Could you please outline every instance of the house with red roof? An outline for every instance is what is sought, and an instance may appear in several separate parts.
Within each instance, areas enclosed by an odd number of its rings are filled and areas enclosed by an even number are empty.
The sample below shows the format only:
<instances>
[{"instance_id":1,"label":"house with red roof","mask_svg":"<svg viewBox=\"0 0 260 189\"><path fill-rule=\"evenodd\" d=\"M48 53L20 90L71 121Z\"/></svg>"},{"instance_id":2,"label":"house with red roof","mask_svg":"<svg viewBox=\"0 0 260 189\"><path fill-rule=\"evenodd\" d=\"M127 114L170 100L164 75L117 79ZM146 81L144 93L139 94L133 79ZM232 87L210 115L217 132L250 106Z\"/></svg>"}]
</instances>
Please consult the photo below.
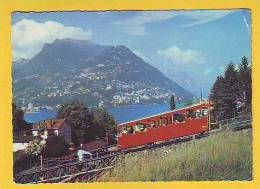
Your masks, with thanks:
<instances>
[{"instance_id":1,"label":"house with red roof","mask_svg":"<svg viewBox=\"0 0 260 189\"><path fill-rule=\"evenodd\" d=\"M47 119L49 120L44 120L40 122L36 123L32 125L32 132L33 136L39 136L44 139L46 139L50 136L54 135L64 137L64 138L67 143L71 143L71 127L69 123L68 123L66 119Z\"/></svg>"}]
</instances>

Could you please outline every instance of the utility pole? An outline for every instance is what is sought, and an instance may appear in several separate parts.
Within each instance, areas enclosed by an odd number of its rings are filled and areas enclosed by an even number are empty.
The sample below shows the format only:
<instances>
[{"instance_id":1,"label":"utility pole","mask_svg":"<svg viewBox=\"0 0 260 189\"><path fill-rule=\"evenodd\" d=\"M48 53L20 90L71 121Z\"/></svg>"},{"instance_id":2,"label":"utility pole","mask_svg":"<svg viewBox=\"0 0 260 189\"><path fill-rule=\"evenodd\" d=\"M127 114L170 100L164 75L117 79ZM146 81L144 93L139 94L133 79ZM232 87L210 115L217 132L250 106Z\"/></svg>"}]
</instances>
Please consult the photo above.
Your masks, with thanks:
<instances>
[{"instance_id":1,"label":"utility pole","mask_svg":"<svg viewBox=\"0 0 260 189\"><path fill-rule=\"evenodd\" d=\"M202 102L202 90L200 88L200 102Z\"/></svg>"}]
</instances>

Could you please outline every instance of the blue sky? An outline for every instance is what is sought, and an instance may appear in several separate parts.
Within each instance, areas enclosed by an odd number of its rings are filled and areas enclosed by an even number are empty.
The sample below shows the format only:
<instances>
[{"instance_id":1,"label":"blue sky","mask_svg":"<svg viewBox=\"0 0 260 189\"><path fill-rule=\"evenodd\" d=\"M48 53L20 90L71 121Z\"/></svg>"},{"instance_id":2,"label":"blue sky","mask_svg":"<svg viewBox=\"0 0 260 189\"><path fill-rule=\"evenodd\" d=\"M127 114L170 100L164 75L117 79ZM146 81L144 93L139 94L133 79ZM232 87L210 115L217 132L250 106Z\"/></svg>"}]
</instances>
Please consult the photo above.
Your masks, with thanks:
<instances>
[{"instance_id":1,"label":"blue sky","mask_svg":"<svg viewBox=\"0 0 260 189\"><path fill-rule=\"evenodd\" d=\"M12 19L12 37L13 53L14 59L25 58L30 58L39 52L44 43L50 43L57 38L63 38L67 37L90 40L96 43L110 45L125 45L142 58L148 63L159 69L169 77L193 92L198 94L201 89L205 98L208 94L210 89L217 75L222 74L225 67L230 61L238 64L242 56L246 56L251 60L251 20L250 11L246 10L197 10L195 11L143 11L99 12L64 12L42 13L14 13Z\"/></svg>"}]
</instances>

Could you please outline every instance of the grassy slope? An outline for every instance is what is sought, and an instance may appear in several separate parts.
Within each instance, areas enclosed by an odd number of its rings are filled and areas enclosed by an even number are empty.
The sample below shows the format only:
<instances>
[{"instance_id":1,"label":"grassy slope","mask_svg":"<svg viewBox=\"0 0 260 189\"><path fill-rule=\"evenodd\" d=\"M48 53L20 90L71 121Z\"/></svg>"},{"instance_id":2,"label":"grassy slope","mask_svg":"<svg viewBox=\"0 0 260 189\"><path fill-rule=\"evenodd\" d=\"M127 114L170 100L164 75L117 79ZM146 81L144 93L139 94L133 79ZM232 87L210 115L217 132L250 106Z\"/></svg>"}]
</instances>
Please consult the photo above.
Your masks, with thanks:
<instances>
[{"instance_id":1,"label":"grassy slope","mask_svg":"<svg viewBox=\"0 0 260 189\"><path fill-rule=\"evenodd\" d=\"M243 130L245 131L233 132L229 131L216 134L200 140L194 140L178 146L171 146L149 151L125 155L125 162L123 156L114 169L101 177L99 181L160 181L183 180L243 180L252 177L252 143L251 130Z\"/></svg>"}]
</instances>

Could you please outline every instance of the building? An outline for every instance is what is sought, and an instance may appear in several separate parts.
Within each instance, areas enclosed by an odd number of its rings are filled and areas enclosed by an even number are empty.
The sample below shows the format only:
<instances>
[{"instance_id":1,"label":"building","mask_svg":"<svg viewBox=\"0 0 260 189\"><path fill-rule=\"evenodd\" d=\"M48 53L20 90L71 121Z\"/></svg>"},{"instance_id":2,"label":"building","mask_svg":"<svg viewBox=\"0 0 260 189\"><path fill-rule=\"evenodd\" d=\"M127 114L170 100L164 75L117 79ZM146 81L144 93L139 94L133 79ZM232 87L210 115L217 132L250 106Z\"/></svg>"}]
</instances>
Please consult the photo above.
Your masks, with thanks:
<instances>
[{"instance_id":1,"label":"building","mask_svg":"<svg viewBox=\"0 0 260 189\"><path fill-rule=\"evenodd\" d=\"M14 135L13 140L13 152L15 152L21 150L25 150L25 149L28 145L29 142L34 140L38 138L36 136L28 135Z\"/></svg>"},{"instance_id":2,"label":"building","mask_svg":"<svg viewBox=\"0 0 260 189\"><path fill-rule=\"evenodd\" d=\"M96 150L100 148L105 148L103 147L109 146L109 143L105 141L100 139L96 139L96 140L86 143L81 146L81 149L87 151L91 151Z\"/></svg>"},{"instance_id":3,"label":"building","mask_svg":"<svg viewBox=\"0 0 260 189\"><path fill-rule=\"evenodd\" d=\"M71 127L66 120L67 119L47 119L49 120L44 120L40 122L33 124L32 129L31 128L33 136L40 136L41 138L46 139L50 136L54 135L64 137L64 138L67 143L71 143Z\"/></svg>"}]
</instances>

